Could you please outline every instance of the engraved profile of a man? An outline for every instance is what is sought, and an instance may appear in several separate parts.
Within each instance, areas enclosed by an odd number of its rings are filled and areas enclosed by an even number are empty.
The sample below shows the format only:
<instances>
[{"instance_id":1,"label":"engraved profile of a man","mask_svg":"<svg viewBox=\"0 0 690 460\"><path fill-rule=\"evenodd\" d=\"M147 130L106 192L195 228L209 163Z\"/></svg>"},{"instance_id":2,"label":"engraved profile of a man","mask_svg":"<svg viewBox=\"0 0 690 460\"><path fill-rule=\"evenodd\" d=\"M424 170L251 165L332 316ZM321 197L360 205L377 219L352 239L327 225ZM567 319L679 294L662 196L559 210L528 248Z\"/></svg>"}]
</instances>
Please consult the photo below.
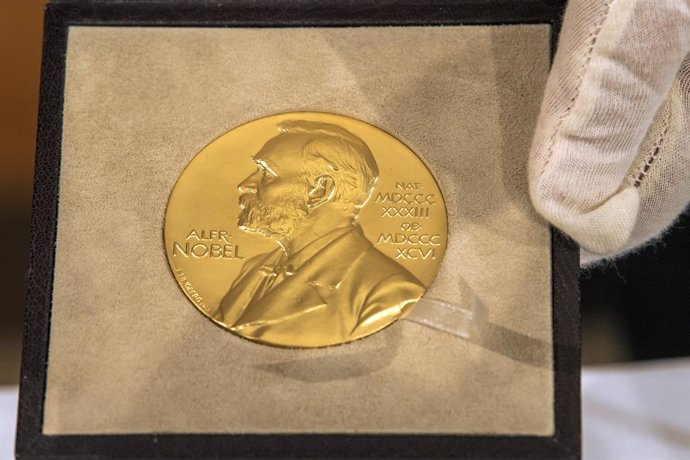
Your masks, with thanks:
<instances>
[{"instance_id":1,"label":"engraved profile of a man","mask_svg":"<svg viewBox=\"0 0 690 460\"><path fill-rule=\"evenodd\" d=\"M249 258L223 299L215 318L242 336L274 345L302 347L326 346L358 338L380 330L402 315L424 292L423 284L402 266L375 248L367 239L357 221L359 212L369 199L378 179L378 167L370 150L364 141L344 128L331 124L307 121L287 121L279 125L279 133L267 142L253 158L258 169L239 184L241 210L237 224L241 230L273 239L277 245L276 250Z\"/></svg>"}]
</instances>

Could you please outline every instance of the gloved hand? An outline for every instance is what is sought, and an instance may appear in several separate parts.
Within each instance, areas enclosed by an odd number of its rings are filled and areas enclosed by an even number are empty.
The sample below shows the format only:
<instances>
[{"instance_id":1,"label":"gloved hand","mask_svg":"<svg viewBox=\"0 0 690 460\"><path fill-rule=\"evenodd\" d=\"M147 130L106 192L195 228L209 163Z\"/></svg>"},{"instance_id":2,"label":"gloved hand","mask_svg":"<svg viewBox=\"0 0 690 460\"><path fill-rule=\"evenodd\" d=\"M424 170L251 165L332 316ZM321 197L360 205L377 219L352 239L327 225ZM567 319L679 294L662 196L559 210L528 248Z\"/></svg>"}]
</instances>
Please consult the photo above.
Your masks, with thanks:
<instances>
[{"instance_id":1,"label":"gloved hand","mask_svg":"<svg viewBox=\"0 0 690 460\"><path fill-rule=\"evenodd\" d=\"M690 0L569 0L553 66L547 85L530 156L529 169L530 193L536 209L549 221L569 235L582 246L581 263L585 264L623 253L663 234L690 201Z\"/></svg>"}]
</instances>

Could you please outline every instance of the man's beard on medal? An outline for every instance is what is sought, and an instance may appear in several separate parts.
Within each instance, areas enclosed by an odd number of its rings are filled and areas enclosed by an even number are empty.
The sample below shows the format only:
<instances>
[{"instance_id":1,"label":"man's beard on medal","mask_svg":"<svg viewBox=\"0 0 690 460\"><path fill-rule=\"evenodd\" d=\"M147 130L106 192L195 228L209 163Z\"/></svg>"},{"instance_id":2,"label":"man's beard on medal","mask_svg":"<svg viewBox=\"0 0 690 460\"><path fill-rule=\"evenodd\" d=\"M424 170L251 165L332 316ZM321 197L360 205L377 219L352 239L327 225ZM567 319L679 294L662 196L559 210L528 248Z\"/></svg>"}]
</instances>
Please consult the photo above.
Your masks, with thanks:
<instances>
[{"instance_id":1,"label":"man's beard on medal","mask_svg":"<svg viewBox=\"0 0 690 460\"><path fill-rule=\"evenodd\" d=\"M269 203L261 199L254 193L243 193L239 199L241 211L238 217L238 227L244 231L259 234L276 239L289 238L293 233L305 220L308 214L308 208L305 200L302 196L303 184L294 184L289 192L282 195Z\"/></svg>"}]
</instances>

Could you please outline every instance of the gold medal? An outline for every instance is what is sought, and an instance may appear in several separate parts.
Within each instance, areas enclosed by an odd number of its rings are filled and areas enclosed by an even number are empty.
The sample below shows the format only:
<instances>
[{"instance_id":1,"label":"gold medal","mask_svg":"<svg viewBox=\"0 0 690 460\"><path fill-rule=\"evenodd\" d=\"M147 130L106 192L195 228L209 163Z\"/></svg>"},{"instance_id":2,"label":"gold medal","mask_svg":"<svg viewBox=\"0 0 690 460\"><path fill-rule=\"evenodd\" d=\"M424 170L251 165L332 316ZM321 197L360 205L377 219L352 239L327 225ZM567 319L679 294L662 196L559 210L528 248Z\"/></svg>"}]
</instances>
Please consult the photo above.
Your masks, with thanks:
<instances>
[{"instance_id":1,"label":"gold medal","mask_svg":"<svg viewBox=\"0 0 690 460\"><path fill-rule=\"evenodd\" d=\"M171 192L165 218L164 235L166 253L174 277L190 301L213 322L249 340L282 347L321 347L343 343L370 335L405 315L435 278L447 244L447 216L444 201L435 179L422 161L406 146L391 135L367 123L337 114L295 111L261 118L232 129L207 145L186 167Z\"/></svg>"}]
</instances>

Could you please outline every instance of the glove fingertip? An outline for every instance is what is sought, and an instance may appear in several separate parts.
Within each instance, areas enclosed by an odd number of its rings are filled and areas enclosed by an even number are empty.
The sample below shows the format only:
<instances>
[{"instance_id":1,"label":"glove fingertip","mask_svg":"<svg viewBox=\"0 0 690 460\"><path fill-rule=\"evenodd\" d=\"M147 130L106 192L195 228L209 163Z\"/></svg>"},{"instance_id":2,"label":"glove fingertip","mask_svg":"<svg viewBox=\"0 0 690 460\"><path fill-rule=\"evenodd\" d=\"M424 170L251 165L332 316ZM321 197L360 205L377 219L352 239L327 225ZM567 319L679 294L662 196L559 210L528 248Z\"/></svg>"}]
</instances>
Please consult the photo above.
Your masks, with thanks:
<instances>
[{"instance_id":1,"label":"glove fingertip","mask_svg":"<svg viewBox=\"0 0 690 460\"><path fill-rule=\"evenodd\" d=\"M574 207L570 206L551 197L533 197L533 201L538 212L550 222L570 236L583 248L592 253L600 255L607 255L616 253L625 247L631 236L637 220L640 206L640 196L638 191L635 187L627 186L596 207L582 211L577 211Z\"/></svg>"}]
</instances>

